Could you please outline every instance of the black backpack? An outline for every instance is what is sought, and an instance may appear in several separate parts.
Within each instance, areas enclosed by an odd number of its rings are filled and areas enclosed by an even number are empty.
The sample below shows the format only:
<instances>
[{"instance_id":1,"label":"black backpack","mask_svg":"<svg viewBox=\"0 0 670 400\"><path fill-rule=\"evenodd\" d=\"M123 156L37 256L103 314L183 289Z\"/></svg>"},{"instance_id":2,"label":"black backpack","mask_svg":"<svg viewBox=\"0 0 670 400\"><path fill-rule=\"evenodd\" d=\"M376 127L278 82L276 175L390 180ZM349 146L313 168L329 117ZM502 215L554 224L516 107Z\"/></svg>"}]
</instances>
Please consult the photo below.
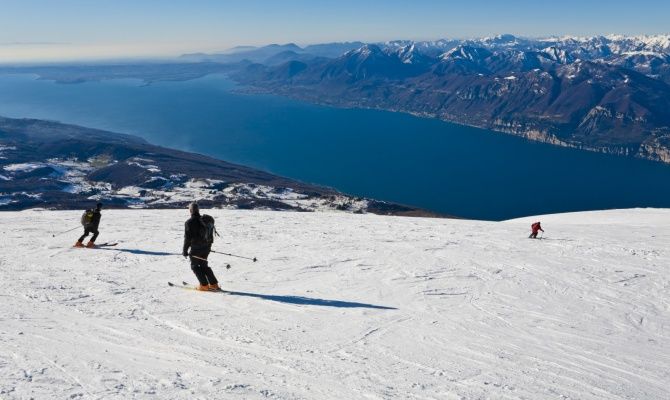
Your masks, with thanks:
<instances>
[{"instance_id":1,"label":"black backpack","mask_svg":"<svg viewBox=\"0 0 670 400\"><path fill-rule=\"evenodd\" d=\"M81 223L83 227L89 226L92 224L94 215L94 211L95 210L89 209L85 211L84 212L81 217Z\"/></svg>"},{"instance_id":2,"label":"black backpack","mask_svg":"<svg viewBox=\"0 0 670 400\"><path fill-rule=\"evenodd\" d=\"M214 218L209 215L205 214L201 216L200 220L204 228L203 233L203 238L208 244L212 244L214 240L214 235L219 236L218 232L216 231Z\"/></svg>"}]
</instances>

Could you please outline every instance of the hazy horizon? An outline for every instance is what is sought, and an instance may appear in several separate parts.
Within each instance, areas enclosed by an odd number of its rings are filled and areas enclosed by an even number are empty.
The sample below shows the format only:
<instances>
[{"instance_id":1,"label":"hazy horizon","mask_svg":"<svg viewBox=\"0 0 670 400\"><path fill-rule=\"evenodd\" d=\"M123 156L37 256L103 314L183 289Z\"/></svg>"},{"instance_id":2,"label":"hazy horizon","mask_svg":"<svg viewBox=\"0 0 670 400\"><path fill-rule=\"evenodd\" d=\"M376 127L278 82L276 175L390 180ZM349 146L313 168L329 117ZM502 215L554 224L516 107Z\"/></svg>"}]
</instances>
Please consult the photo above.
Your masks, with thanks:
<instances>
[{"instance_id":1,"label":"hazy horizon","mask_svg":"<svg viewBox=\"0 0 670 400\"><path fill-rule=\"evenodd\" d=\"M0 17L0 63L19 63L174 57L184 53L203 52L218 52L241 45L259 46L272 43L295 43L299 45L350 41L379 42L402 39L413 40L435 40L445 38L467 38L493 36L508 33L524 37L623 35L652 35L669 33L665 17L670 14L670 3L651 0L641 0L634 3L619 0L584 2L564 0L559 7L526 0L512 0L504 3L473 0L466 2L419 0L411 4L397 0L356 2L352 0L313 2L305 0L289 0L280 3L256 0L249 0L244 3L208 0L177 0L168 2L120 0L113 2L93 2L82 0L65 0L57 2L42 0L4 0Z\"/></svg>"}]
</instances>

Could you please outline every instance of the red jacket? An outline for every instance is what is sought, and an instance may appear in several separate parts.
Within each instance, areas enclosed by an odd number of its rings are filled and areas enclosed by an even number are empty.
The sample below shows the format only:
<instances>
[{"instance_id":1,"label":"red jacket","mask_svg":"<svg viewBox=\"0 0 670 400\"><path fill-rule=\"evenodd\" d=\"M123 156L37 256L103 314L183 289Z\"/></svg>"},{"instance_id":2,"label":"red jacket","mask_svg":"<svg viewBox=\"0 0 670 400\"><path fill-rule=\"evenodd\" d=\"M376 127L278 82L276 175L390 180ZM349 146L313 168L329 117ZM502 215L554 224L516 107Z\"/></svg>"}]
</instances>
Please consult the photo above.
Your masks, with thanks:
<instances>
[{"instance_id":1,"label":"red jacket","mask_svg":"<svg viewBox=\"0 0 670 400\"><path fill-rule=\"evenodd\" d=\"M532 224L531 227L533 233L536 233L541 230L541 231L545 232L544 231L541 227L540 222L536 222Z\"/></svg>"}]
</instances>

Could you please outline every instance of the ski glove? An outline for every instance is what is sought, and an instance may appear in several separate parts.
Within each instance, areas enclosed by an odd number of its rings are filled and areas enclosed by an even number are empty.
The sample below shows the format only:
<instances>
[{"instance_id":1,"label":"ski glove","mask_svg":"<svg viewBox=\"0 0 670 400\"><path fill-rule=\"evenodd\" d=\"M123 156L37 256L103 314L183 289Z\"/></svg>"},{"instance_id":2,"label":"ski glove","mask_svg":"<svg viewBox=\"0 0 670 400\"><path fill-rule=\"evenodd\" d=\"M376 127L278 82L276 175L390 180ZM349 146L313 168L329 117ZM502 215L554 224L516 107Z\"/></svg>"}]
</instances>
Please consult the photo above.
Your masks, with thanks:
<instances>
[{"instance_id":1,"label":"ski glove","mask_svg":"<svg viewBox=\"0 0 670 400\"><path fill-rule=\"evenodd\" d=\"M189 254L187 253L189 252L184 251L183 254L184 257L187 258Z\"/></svg>"}]
</instances>

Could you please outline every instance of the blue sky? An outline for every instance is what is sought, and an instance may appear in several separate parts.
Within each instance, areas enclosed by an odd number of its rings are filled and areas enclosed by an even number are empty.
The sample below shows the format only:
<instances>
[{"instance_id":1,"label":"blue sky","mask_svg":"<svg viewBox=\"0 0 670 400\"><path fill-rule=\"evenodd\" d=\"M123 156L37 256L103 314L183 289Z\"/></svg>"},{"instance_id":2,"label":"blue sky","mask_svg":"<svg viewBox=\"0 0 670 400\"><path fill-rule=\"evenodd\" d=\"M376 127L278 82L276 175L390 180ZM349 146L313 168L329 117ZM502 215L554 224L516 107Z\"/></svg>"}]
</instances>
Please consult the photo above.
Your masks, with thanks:
<instances>
[{"instance_id":1,"label":"blue sky","mask_svg":"<svg viewBox=\"0 0 670 400\"><path fill-rule=\"evenodd\" d=\"M252 45L293 42L300 44L350 40L379 41L394 39L428 39L486 36L508 33L524 36L670 33L670 1L568 0L546 2L521 0L504 1L370 0L311 1L303 0L270 1L160 0L0 0L0 62L17 60L165 56L194 51L218 51L237 45Z\"/></svg>"}]
</instances>

